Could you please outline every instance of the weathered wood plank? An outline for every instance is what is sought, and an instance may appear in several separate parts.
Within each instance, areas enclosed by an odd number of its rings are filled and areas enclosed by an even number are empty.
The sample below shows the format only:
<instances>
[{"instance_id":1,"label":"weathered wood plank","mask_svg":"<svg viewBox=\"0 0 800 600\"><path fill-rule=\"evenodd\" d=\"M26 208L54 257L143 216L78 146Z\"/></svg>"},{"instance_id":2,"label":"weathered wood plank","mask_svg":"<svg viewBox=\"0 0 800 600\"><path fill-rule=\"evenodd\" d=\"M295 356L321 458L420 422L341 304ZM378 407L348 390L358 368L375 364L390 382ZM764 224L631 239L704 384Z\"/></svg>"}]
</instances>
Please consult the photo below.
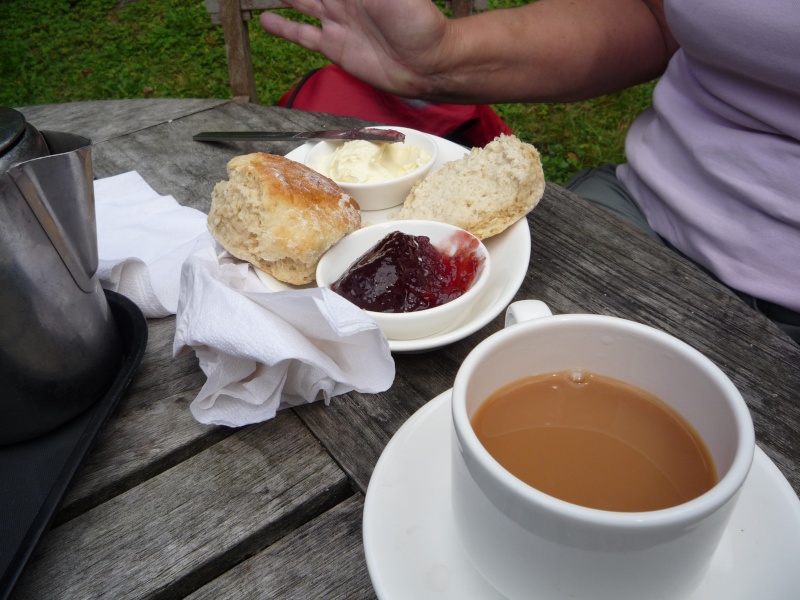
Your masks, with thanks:
<instances>
[{"instance_id":1,"label":"weathered wood plank","mask_svg":"<svg viewBox=\"0 0 800 600\"><path fill-rule=\"evenodd\" d=\"M111 420L98 435L93 450L85 459L62 505L56 523L64 522L114 496L167 469L229 435L231 430L211 427L198 423L190 414L188 406L205 380L193 354L172 359L175 318L152 319L148 322L149 336L146 351L139 369L126 394L120 401Z\"/></svg>"},{"instance_id":2,"label":"weathered wood plank","mask_svg":"<svg viewBox=\"0 0 800 600\"><path fill-rule=\"evenodd\" d=\"M204 375L196 367L192 373L181 378L168 380L169 384L154 390L134 392L123 398L113 417L98 436L94 447L84 461L64 501L55 523L64 522L164 471L220 441L232 433L229 428L205 426L193 419L188 406L204 382ZM173 394L169 388L183 388Z\"/></svg>"},{"instance_id":3,"label":"weathered wood plank","mask_svg":"<svg viewBox=\"0 0 800 600\"><path fill-rule=\"evenodd\" d=\"M371 395L351 393L346 396L334 398L329 406L313 404L294 409L298 415L329 450L362 492L365 493L375 464L383 449L402 423L428 401L452 386L452 378L458 366L442 352L394 355L397 372L395 380L391 388L383 393ZM481 336L477 335L458 343L467 352ZM342 435L343 430L355 432L351 435Z\"/></svg>"},{"instance_id":4,"label":"weathered wood plank","mask_svg":"<svg viewBox=\"0 0 800 600\"><path fill-rule=\"evenodd\" d=\"M193 113L208 110L231 101L222 99L125 99L118 100L62 103L64 104L37 105L19 108L29 122L39 129L61 131L85 136L92 140L94 144L138 130L156 126L166 121L177 119Z\"/></svg>"},{"instance_id":5,"label":"weathered wood plank","mask_svg":"<svg viewBox=\"0 0 800 600\"><path fill-rule=\"evenodd\" d=\"M186 600L239 600L246 598L264 600L281 598L368 600L376 597L366 568L361 531L361 521L363 509L363 496L355 495L255 556L247 560L189 596ZM323 577L313 575L325 572Z\"/></svg>"},{"instance_id":6,"label":"weathered wood plank","mask_svg":"<svg viewBox=\"0 0 800 600\"><path fill-rule=\"evenodd\" d=\"M141 598L180 597L204 584L352 494L347 478L291 412L285 411L274 420L263 425L245 428L192 458L51 531L24 574L13 598Z\"/></svg>"}]
</instances>

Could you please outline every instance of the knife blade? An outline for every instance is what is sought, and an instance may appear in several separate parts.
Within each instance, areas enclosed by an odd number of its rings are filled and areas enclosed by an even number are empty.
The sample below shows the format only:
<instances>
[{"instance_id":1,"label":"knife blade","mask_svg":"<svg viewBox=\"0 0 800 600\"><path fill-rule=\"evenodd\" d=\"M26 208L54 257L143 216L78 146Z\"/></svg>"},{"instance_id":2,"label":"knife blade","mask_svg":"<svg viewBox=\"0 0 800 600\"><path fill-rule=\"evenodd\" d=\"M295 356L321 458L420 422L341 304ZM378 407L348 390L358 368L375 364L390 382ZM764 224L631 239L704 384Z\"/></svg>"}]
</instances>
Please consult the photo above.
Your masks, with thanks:
<instances>
[{"instance_id":1,"label":"knife blade","mask_svg":"<svg viewBox=\"0 0 800 600\"><path fill-rule=\"evenodd\" d=\"M201 132L193 136L194 141L210 142L233 141L297 141L320 140L361 140L391 142L404 142L405 134L391 129L365 128L359 129L333 130L294 132L264 131L217 131Z\"/></svg>"}]
</instances>

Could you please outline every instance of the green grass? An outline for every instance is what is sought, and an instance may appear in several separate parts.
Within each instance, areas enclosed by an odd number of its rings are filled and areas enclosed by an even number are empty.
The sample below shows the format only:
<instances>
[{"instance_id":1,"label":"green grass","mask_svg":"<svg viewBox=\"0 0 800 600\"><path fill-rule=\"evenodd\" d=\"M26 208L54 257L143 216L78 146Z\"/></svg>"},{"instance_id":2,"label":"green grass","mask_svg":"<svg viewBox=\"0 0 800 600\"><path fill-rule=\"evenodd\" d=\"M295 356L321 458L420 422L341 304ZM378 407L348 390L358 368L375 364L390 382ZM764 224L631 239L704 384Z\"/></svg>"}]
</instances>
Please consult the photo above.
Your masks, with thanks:
<instances>
[{"instance_id":1,"label":"green grass","mask_svg":"<svg viewBox=\"0 0 800 600\"><path fill-rule=\"evenodd\" d=\"M0 5L0 105L17 106L87 100L156 97L230 98L224 40L221 27L212 25L201 0L1 0ZM610 96L586 102L566 104L510 104L494 106L519 137L536 145L542 154L547 180L562 183L583 167L624 160L623 139L631 120L650 103L652 84L647 84ZM308 70L326 64L325 58L263 33L255 18L250 23L252 51L261 103L273 104ZM490 0L490 9L521 4L520 0Z\"/></svg>"}]
</instances>

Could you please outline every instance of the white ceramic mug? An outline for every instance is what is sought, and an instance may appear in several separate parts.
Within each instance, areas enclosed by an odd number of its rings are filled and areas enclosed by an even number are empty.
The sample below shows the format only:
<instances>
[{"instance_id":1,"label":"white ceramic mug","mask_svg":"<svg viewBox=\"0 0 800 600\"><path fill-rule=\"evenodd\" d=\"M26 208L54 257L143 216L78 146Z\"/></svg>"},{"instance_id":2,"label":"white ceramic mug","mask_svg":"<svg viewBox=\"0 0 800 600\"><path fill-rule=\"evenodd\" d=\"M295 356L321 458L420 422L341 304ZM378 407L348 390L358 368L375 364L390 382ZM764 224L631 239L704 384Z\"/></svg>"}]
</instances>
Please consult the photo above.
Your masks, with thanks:
<instances>
[{"instance_id":1,"label":"white ceramic mug","mask_svg":"<svg viewBox=\"0 0 800 600\"><path fill-rule=\"evenodd\" d=\"M508 307L505 329L484 340L468 355L458 372L453 389L452 496L455 522L463 547L478 571L508 599L555 598L606 600L682 598L699 585L725 529L741 487L748 474L756 446L750 413L738 390L718 367L694 348L657 329L618 318L594 315L553 315L541 301L523 301ZM627 382L650 392L677 410L697 431L713 457L720 480L710 491L682 505L650 512L611 512L575 505L544 494L511 475L483 448L469 422L476 408L500 387L528 376L561 371L577 367Z\"/></svg>"}]
</instances>

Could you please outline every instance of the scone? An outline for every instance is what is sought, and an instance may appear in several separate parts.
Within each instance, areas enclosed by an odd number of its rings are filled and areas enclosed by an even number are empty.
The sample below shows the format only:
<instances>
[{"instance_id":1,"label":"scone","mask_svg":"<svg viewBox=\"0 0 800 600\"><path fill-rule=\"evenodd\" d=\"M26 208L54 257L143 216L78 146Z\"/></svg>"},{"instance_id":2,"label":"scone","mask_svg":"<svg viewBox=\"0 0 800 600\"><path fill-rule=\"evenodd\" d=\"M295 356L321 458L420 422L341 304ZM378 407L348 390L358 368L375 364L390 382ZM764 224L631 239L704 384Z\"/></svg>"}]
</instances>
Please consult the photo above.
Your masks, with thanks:
<instances>
[{"instance_id":1,"label":"scone","mask_svg":"<svg viewBox=\"0 0 800 600\"><path fill-rule=\"evenodd\" d=\"M314 280L317 263L324 252L347 234L360 228L361 216L358 204L333 181L300 163L278 155L255 153L234 157L227 165L228 180L217 183L212 192L212 203L208 218L209 229L221 246L238 258L249 262L281 281L297 285L307 284Z\"/></svg>"},{"instance_id":2,"label":"scone","mask_svg":"<svg viewBox=\"0 0 800 600\"><path fill-rule=\"evenodd\" d=\"M533 145L521 141L515 136L502 134L483 148L474 148L462 158L448 162L413 187L396 218L403 219L423 219L447 222L465 229L481 240L502 232L533 209L542 197L545 187L545 181L539 153Z\"/></svg>"}]
</instances>

